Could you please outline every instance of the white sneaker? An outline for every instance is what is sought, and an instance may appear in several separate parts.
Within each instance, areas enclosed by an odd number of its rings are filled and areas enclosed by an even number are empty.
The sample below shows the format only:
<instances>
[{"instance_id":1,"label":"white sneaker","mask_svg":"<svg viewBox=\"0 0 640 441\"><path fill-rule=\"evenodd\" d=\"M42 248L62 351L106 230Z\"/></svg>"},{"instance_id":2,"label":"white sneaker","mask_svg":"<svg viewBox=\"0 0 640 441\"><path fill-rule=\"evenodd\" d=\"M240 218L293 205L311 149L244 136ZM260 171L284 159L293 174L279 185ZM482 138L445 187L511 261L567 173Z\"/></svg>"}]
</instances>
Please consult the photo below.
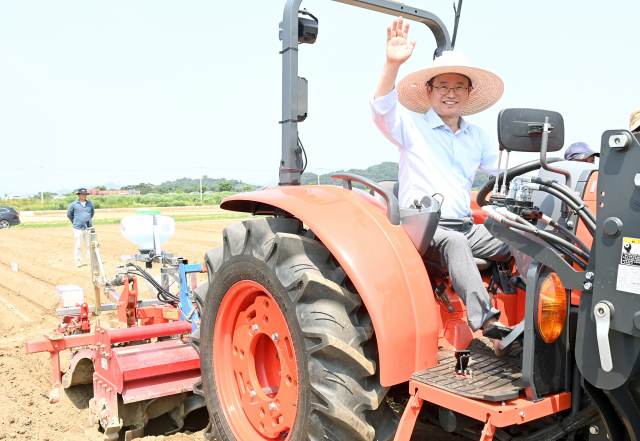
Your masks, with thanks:
<instances>
[{"instance_id":1,"label":"white sneaker","mask_svg":"<svg viewBox=\"0 0 640 441\"><path fill-rule=\"evenodd\" d=\"M77 261L76 263L76 267L79 268L82 266L82 262L81 261Z\"/></svg>"}]
</instances>

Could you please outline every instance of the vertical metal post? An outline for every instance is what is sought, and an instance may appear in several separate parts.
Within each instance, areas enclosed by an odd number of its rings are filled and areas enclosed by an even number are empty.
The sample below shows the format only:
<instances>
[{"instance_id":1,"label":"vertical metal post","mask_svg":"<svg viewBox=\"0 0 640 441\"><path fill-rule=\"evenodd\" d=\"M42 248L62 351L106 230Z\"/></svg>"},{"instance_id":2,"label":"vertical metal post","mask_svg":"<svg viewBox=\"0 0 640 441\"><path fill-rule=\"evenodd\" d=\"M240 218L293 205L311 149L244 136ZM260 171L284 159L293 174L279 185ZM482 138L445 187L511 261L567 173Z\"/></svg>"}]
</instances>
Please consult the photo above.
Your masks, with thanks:
<instances>
[{"instance_id":1,"label":"vertical metal post","mask_svg":"<svg viewBox=\"0 0 640 441\"><path fill-rule=\"evenodd\" d=\"M203 201L202 186L202 167L200 167L200 194L201 202Z\"/></svg>"},{"instance_id":2,"label":"vertical metal post","mask_svg":"<svg viewBox=\"0 0 640 441\"><path fill-rule=\"evenodd\" d=\"M317 177L318 185L320 185L320 169L318 169L318 173Z\"/></svg>"},{"instance_id":3,"label":"vertical metal post","mask_svg":"<svg viewBox=\"0 0 640 441\"><path fill-rule=\"evenodd\" d=\"M499 183L500 173L502 162L502 155L503 151L501 148L500 150L498 162L498 170L495 181L493 192L494 196L499 194ZM505 172L506 174L506 169Z\"/></svg>"},{"instance_id":4,"label":"vertical metal post","mask_svg":"<svg viewBox=\"0 0 640 441\"><path fill-rule=\"evenodd\" d=\"M45 204L44 203L43 190L43 167L41 166L40 176L41 180L41 205Z\"/></svg>"},{"instance_id":5,"label":"vertical metal post","mask_svg":"<svg viewBox=\"0 0 640 441\"><path fill-rule=\"evenodd\" d=\"M287 0L284 10L280 33L282 41L282 117L280 123L282 127L282 154L279 167L279 185L299 185L302 171L302 155L297 146L298 136L297 126L298 102L298 12L302 0Z\"/></svg>"},{"instance_id":6,"label":"vertical metal post","mask_svg":"<svg viewBox=\"0 0 640 441\"><path fill-rule=\"evenodd\" d=\"M101 259L99 249L99 244L95 227L91 227L90 240L91 256L90 269L91 267L92 282L94 289L94 300L93 298L94 314L97 316L101 314L101 297L102 285L105 280L104 268Z\"/></svg>"},{"instance_id":7,"label":"vertical metal post","mask_svg":"<svg viewBox=\"0 0 640 441\"><path fill-rule=\"evenodd\" d=\"M510 152L511 151L507 150L507 153L505 165L505 172L504 170L502 185L500 189L500 193L498 194L506 196L506 184L508 168Z\"/></svg>"}]
</instances>

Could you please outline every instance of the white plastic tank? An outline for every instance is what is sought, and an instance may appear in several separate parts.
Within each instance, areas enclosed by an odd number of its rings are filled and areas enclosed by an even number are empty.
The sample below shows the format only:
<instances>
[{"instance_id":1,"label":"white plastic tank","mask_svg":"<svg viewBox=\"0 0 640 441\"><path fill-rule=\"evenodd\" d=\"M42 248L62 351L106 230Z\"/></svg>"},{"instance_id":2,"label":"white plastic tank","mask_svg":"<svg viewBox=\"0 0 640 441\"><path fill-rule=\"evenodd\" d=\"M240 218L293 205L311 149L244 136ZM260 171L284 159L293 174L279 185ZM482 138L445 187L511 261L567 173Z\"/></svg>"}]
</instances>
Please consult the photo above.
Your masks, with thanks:
<instances>
[{"instance_id":1,"label":"white plastic tank","mask_svg":"<svg viewBox=\"0 0 640 441\"><path fill-rule=\"evenodd\" d=\"M175 222L173 218L161 215L159 210L149 210L139 209L134 216L129 216L122 219L121 224L121 234L128 240L138 246L140 250L151 250L155 249L154 242L154 219L156 223L159 239L159 244L163 243L175 234Z\"/></svg>"}]
</instances>

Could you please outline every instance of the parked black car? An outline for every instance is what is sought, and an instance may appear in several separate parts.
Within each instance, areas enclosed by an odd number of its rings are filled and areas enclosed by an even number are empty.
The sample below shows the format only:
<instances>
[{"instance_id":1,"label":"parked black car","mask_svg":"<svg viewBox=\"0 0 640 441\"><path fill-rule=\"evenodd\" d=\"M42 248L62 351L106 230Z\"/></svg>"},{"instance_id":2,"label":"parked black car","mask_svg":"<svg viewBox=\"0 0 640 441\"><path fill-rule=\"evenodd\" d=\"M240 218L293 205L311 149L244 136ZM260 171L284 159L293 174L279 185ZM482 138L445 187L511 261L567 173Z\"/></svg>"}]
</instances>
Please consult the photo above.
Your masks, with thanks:
<instances>
[{"instance_id":1,"label":"parked black car","mask_svg":"<svg viewBox=\"0 0 640 441\"><path fill-rule=\"evenodd\" d=\"M14 208L5 206L0 206L0 229L7 229L11 226L15 226L21 224L18 212Z\"/></svg>"}]
</instances>

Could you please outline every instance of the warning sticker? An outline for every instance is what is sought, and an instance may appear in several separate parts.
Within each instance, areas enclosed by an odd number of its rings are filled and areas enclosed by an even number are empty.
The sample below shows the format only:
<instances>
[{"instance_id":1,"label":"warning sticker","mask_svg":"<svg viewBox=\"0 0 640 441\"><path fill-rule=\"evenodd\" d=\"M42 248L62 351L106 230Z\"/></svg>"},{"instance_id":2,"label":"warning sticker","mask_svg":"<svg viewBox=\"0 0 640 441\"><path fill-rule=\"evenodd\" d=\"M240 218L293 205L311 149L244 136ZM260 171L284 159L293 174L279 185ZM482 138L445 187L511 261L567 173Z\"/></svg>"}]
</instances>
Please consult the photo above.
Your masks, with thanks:
<instances>
[{"instance_id":1,"label":"warning sticker","mask_svg":"<svg viewBox=\"0 0 640 441\"><path fill-rule=\"evenodd\" d=\"M173 320L179 320L179 311L177 310L167 310L163 309L162 312L162 317L166 319Z\"/></svg>"},{"instance_id":2,"label":"warning sticker","mask_svg":"<svg viewBox=\"0 0 640 441\"><path fill-rule=\"evenodd\" d=\"M640 294L640 239L624 237L623 240L620 263L618 268L617 283L616 290L639 294Z\"/></svg>"}]
</instances>

